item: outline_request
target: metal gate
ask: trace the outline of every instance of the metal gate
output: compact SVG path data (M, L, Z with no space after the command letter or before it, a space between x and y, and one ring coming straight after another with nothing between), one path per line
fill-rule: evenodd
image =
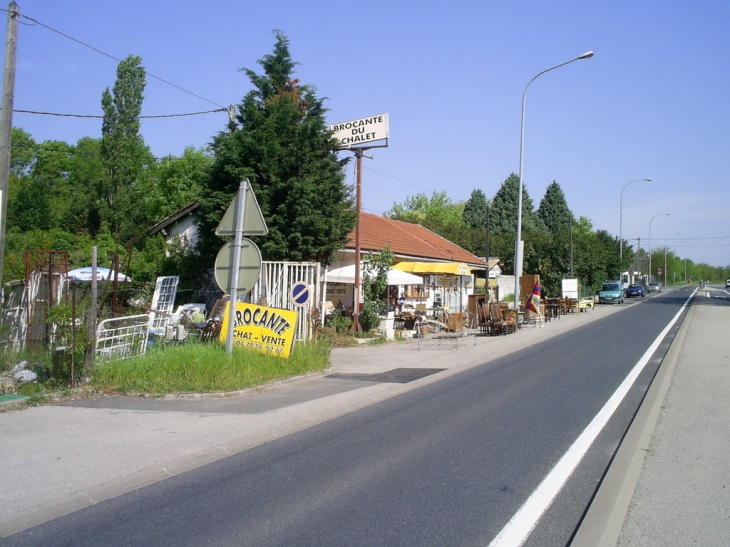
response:
M298 311L298 319L295 334L295 342L302 342L313 338L314 334L313 324L320 318L322 288L320 283L321 279L321 267L320 263L298 262L271 262L263 261L261 268L261 274L258 281L251 292L251 302L267 306ZM291 288L298 282L308 283L313 293L308 305L301 307L294 306L291 300Z
M97 328L95 355L97 364L117 359L124 359L144 354L146 350L149 334L149 314L144 314L107 319L100 322Z

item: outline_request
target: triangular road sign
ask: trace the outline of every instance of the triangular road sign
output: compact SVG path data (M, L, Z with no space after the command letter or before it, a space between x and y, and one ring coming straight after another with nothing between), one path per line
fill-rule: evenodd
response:
M229 205L216 230L215 234L219 236L234 236L236 231L236 203L240 201L242 197L245 197L244 215L243 222L243 235L249 236L254 235L265 235L269 232L249 180L245 179L244 192L245 196L241 196L241 188L238 190L236 195Z

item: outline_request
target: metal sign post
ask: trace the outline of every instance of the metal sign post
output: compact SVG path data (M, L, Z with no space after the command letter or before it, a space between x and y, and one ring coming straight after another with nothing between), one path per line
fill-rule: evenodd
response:
M236 303L238 298L239 278L244 233L254 235L266 235L268 230L248 179L243 179L240 184L239 190L223 216L219 225L215 231L216 235L234 235L234 239L231 259L230 278L230 287L220 287L224 291L228 290L230 299L229 306L228 325L226 343L226 352L231 355L233 347L233 335L235 324ZM260 272L260 257L256 277L256 281ZM252 242L247 241L247 246L256 247ZM249 201L246 199L249 192L251 193Z
M238 283L241 254L241 243L243 235L244 210L245 206L248 181L246 178L240 185L239 191L236 196L235 213L235 233L233 249L230 296L229 303L228 329L226 341L226 353L230 355L233 349L233 336L235 321L236 304L238 296Z

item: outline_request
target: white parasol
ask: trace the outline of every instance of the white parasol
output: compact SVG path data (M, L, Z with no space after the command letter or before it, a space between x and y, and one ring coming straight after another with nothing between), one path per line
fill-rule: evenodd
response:
M79 268L69 271L66 275L66 280L77 282L90 282L92 279L92 267ZM97 281L101 281L112 280L113 274L109 268L103 267L96 267L96 275ZM132 279L122 272L117 272L117 281L124 282L128 282Z

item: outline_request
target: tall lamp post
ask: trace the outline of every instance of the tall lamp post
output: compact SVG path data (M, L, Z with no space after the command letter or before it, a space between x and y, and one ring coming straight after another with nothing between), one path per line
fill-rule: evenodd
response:
M650 182L653 180L650 178L643 179L639 179L633 180L624 185L621 191L620 196L620 225L619 229L620 249L620 260L622 260L623 239L622 238L622 200L623 192L627 186L635 182L639 182L643 181Z
M520 277L522 273L522 250L521 246L522 218L523 182L523 162L525 108L527 91L532 83L540 76L546 73L576 61L590 58L594 56L593 51L589 51L577 57L544 70L536 75L529 81L524 90L522 98L520 139L519 162L519 185L518 202L514 266L515 274L514 309L519 310L520 292Z
M649 255L648 281L651 282L652 276L652 271L651 264L652 260L651 233L651 226L654 219L660 216L670 216L670 213L662 213L654 216L650 219L649 228L649 241L648 245Z

